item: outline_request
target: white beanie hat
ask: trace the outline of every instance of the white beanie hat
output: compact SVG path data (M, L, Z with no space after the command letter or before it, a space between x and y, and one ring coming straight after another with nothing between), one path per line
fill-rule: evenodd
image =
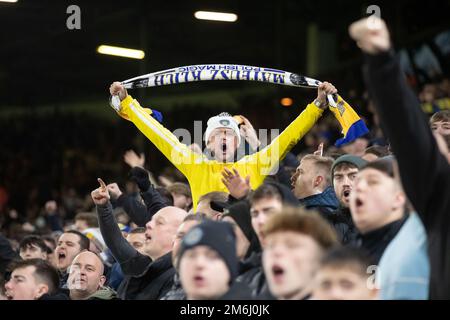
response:
M210 118L207 123L207 126L204 137L205 143L207 144L212 131L218 128L228 128L233 130L238 139L238 146L239 146L241 139L239 127L234 119L229 113L223 112L216 116Z

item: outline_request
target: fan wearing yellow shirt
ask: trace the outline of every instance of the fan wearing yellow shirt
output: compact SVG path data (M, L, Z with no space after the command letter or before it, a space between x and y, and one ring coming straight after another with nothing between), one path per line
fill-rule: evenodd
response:
M241 176L249 178L251 188L255 189L262 184L266 176L277 170L278 164L284 157L312 127L321 116L324 110L328 107L327 96L336 94L337 90L332 84L325 82L318 87L318 96L286 129L267 146L258 152L241 158L237 161L233 160L237 149L241 142L241 138L238 126L232 116L226 113L222 113L209 119L207 123L207 128L204 135L206 146L212 155L212 159L205 155L194 152L186 145L182 143L166 128L151 116L153 110L139 106L139 102L132 98L120 82L114 82L110 87L110 95L119 97L120 105L113 106L120 116L134 123L137 128L163 153L172 164L183 173L189 182L192 192L193 206L195 211L199 197L213 191L228 192L222 181L222 172L226 168L231 171L235 168Z

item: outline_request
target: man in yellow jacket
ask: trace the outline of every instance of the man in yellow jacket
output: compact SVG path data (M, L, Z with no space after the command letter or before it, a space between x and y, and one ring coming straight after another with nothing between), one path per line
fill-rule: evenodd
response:
M233 161L237 149L240 143L240 133L236 122L229 114L223 113L209 119L205 133L206 146L211 152L213 159L209 159L204 155L193 152L188 146L182 143L167 129L151 116L152 110L141 107L139 103L129 95L120 82L114 82L110 87L110 95L119 97L121 105L114 108L120 116L134 123L139 130L185 175L191 187L194 211L200 196L213 191L229 192L221 180L225 167L229 170L236 169L242 177L249 176L251 188L255 189L262 184L266 176L273 173L276 169L278 164L285 156L288 151L297 144L300 139L310 130L328 106L327 95L336 94L337 90L332 84L325 82L318 87L318 96L280 135L273 140L271 144L256 153L245 156L237 161ZM341 120L343 113L334 108L333 112L343 127L345 135L345 123ZM348 114L354 112L339 96L338 103L341 107L344 103L349 109Z

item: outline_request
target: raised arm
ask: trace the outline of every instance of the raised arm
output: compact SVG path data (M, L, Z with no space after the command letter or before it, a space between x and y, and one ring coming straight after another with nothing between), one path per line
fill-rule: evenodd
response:
M427 215L430 204L443 199L436 199L434 195L442 195L434 190L442 185L441 179L450 174L448 163L439 150L434 137L422 112L417 98L407 84L398 60L395 56L391 44L388 30L384 21L371 16L371 20L364 19L353 24L350 28L350 35L354 38L365 53L365 79L370 93L379 113L384 130L390 141L392 149L398 159L402 181L408 197L425 222L430 222L436 218L433 214Z
M277 137L273 140L271 144L257 153L244 158L243 160L252 162L255 161L258 165L259 176L252 177L252 185L260 185L263 181L266 175L272 174L276 167L291 148L295 146L298 142L312 127L317 121L328 106L327 99L327 95L337 93L336 89L331 83L323 82L318 89L318 95L314 102L310 103L302 113Z
M110 196L104 182L99 178L100 187L91 192L91 195L97 209L100 230L107 246L111 251L113 255L122 266L135 260L141 260L145 257L130 245L127 240L123 237L121 232L113 215L113 209L110 201Z
M151 116L152 110L150 109L142 108L137 100L128 95L126 89L118 82L114 82L110 88L111 95L118 95L120 99L120 105L115 108L119 115L135 124L138 129L161 151L171 163L175 165L184 175L188 175L189 173L190 164L192 164L202 156L194 152L178 140L174 135Z

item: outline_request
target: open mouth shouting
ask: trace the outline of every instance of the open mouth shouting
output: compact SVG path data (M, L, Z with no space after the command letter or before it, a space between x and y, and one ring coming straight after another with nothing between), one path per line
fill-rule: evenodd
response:
M273 265L272 269L271 270L273 278L275 283L280 284L283 282L285 274L285 272L284 268L278 265Z
M206 285L206 279L201 275L198 274L193 276L193 282L196 287L202 287Z

